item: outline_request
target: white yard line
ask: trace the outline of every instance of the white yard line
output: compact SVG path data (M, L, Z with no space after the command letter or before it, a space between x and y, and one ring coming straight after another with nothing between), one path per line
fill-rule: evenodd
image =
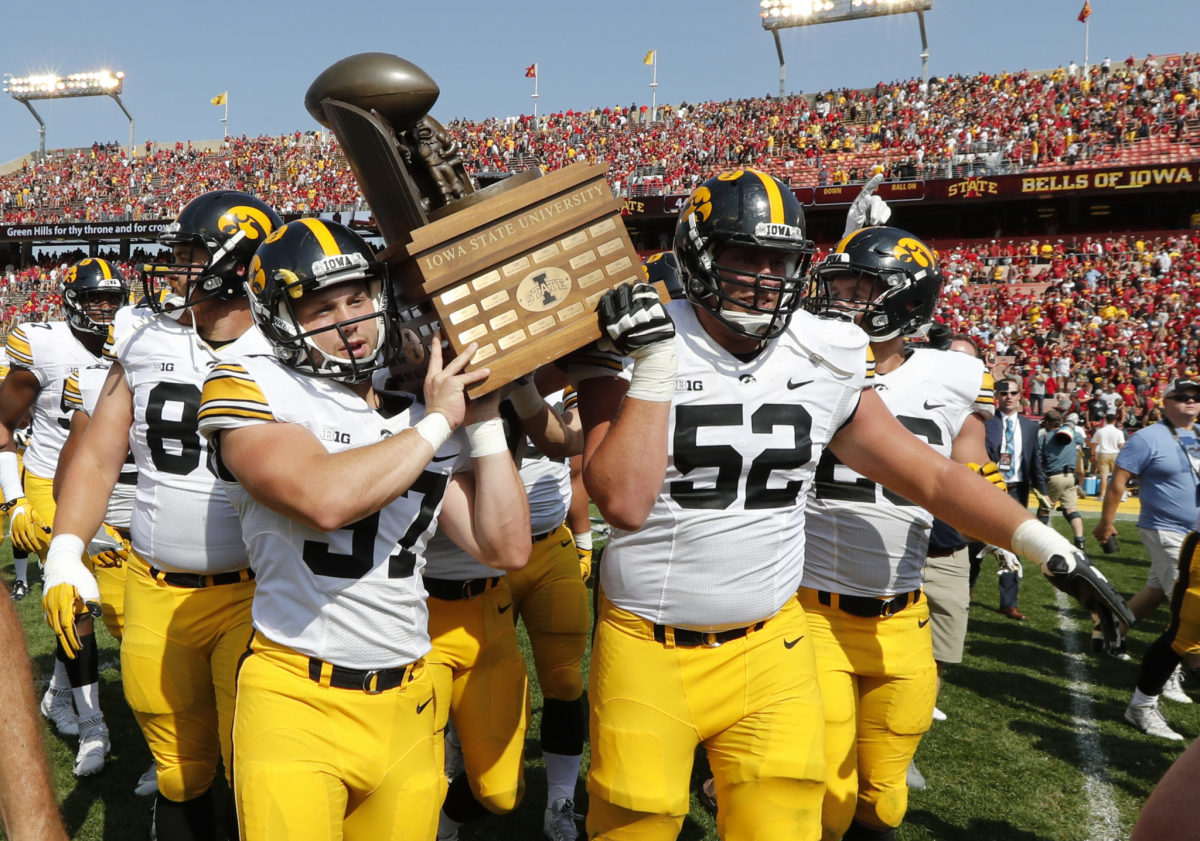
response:
M1080 640L1087 638L1077 630L1075 619L1070 616L1071 607L1066 594L1056 590L1056 603L1059 614L1058 626L1063 638L1069 690L1071 694L1071 712L1084 782L1084 789L1090 817L1087 837L1092 841L1121 841L1129 836L1122 828L1121 816L1112 795L1112 790L1106 778L1109 763L1102 746L1097 726L1085 662L1089 654L1081 649Z

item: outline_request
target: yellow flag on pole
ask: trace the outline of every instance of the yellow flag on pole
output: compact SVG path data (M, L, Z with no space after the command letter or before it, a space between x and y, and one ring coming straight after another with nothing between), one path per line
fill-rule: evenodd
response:
M648 51L644 59L644 65L652 65L655 63L656 55L656 50L652 49L653 50Z
M228 91L225 91L210 100L211 104L214 106L221 106L226 104Z

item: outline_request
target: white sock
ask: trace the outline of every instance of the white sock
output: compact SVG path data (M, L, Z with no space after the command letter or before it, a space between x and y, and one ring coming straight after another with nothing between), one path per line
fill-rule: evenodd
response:
M52 692L56 694L69 693L71 688L65 665L62 661L55 659L54 669L49 683L49 687Z
M94 719L100 719L102 724L102 713L99 706L98 683L92 683L71 690L74 698L77 714L81 724L81 731L84 725Z
M1141 690L1135 687L1129 706L1142 707L1150 707L1157 706L1158 699L1159 695L1144 695Z
M574 801L577 780L581 763L581 755L568 756L550 753L544 753L547 779L547 802L550 807L558 800L565 798Z
M582 551L590 551L593 549L592 534L590 530L588 532L581 534L576 533L572 535L577 548Z
M13 559L15 580L28 585L28 555L18 557L14 555Z

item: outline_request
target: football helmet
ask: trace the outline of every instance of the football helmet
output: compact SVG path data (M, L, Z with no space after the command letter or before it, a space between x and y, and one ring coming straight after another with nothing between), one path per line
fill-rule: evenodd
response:
M642 265L643 273L647 283L653 284L661 281L665 286L672 300L680 299L685 297L679 277L678 262L673 251L663 251L651 255L644 260Z
M150 264L143 267L143 289L147 303L155 312L165 312L177 318L188 308L201 301L213 298L229 301L245 294L246 269L255 251L271 232L283 224L282 219L270 206L245 192L218 190L202 194L188 203L158 238L160 244L170 247L192 245L202 248L208 255L207 261L201 265L176 262ZM181 295L166 283L171 276L184 276L187 290Z
M376 261L372 250L360 236L341 224L306 217L287 224L268 235L251 260L247 288L252 315L259 328L272 345L276 356L285 364L305 374L352 383L364 382L373 372L387 366L391 360L390 342L400 331L392 328L397 312L387 280L386 266ZM304 329L296 312L296 304L312 293L349 281L362 281L373 306L370 311L356 317L327 323L313 330ZM346 333L349 326L375 319L378 331L375 347L366 356L356 356L351 346L363 338L359 329ZM336 355L320 349L315 340L319 335L335 330L344 352Z
M697 187L681 211L673 241L685 295L736 334L767 341L782 333L801 302L804 281L814 244L807 238L803 208L790 189L768 174L750 168L726 172L709 179ZM782 270L776 273L735 270L721 263L723 255L731 246L761 251L766 258L782 258Z
M128 286L121 272L105 259L88 257L74 264L66 271L60 284L63 309L68 323L72 328L80 332L99 336L106 336L116 310L128 302L129 292ZM108 310L100 308L105 302L112 305Z
M878 226L862 228L844 237L830 254L813 269L812 289L806 299L805 307L818 315L854 320L875 341L923 335L931 323L943 281L932 249L912 234L899 228Z

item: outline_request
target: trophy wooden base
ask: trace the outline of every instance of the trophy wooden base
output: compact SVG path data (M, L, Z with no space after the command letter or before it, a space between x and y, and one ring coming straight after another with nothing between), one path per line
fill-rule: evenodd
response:
M606 179L607 167L580 163L519 184L457 211L450 205L445 216L412 231L410 241L393 243L380 255L410 312L403 325L404 361L392 372L402 383L423 379L430 337L438 324L450 349L447 359L476 341L479 347L467 370L489 367L489 379L469 389L470 397L485 394L600 337L595 308L602 293L619 285L643 280L641 265L620 216L622 202L613 196Z

